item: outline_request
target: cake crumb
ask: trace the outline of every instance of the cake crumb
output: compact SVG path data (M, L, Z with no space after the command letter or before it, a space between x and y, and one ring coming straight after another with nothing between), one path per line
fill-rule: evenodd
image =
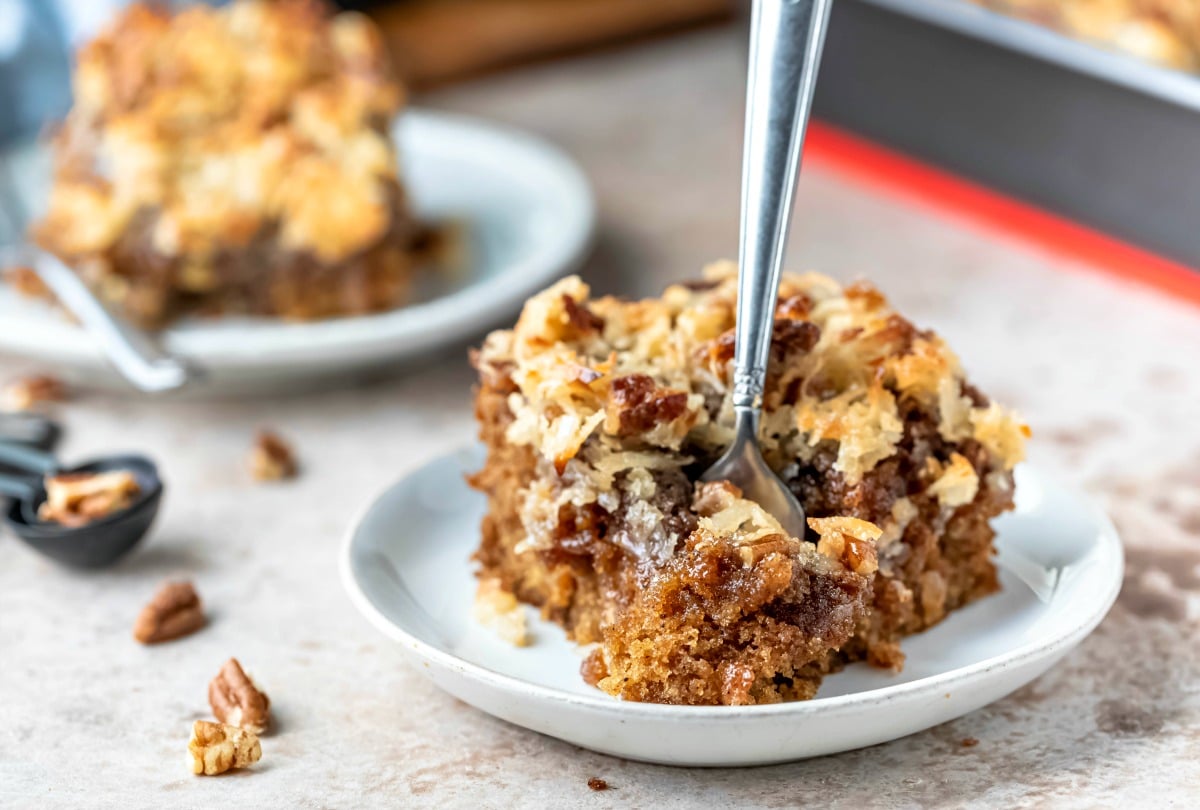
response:
M0 411L15 412L29 411L44 403L64 402L67 398L67 388L58 378L48 375L36 375L11 381L0 392Z
M609 790L610 787L606 780L598 777L591 777L587 783L588 787L593 791L602 791Z
M254 479L258 481L276 481L294 478L298 472L298 467L292 447L276 433L268 430L263 430L258 433L249 458L249 468Z
M474 618L482 625L489 628L501 638L515 646L521 647L529 645L529 638L525 614L515 596L504 588L498 578L487 578L480 581L474 604Z
M979 743L979 739L972 737L964 737L960 742L961 746L965 748L969 748L977 746Z

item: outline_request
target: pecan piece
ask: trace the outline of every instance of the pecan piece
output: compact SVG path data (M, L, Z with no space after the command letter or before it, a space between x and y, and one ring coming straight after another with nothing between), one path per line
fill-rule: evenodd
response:
M254 479L260 481L272 481L292 478L297 474L298 466L291 446L278 435L271 431L263 430L257 436L249 458L250 471Z
M45 476L46 500L38 507L39 520L72 527L82 526L128 508L141 491L135 475L127 470L114 470L101 473L76 473Z
M644 374L631 374L614 379L611 384L610 399L605 428L611 433L623 436L650 431L658 425L671 422L680 417L687 411L688 397L686 392L659 388L652 378Z
M261 745L256 735L249 731L230 725L199 720L194 722L191 740L188 744L193 773L200 775L217 775L233 769L245 768L261 759Z
M262 734L269 725L269 699L266 694L260 691L246 674L236 658L231 658L223 666L215 678L210 682L208 694L210 705L216 718L223 723L245 729L256 734Z
M66 387L59 379L48 375L38 375L11 381L0 393L0 411L20 412L30 410L43 403L61 402L67 399Z
M190 581L165 582L142 610L135 623L133 633L135 639L144 644L153 644L168 641L193 633L206 623L201 602Z
M568 294L563 293L561 298L568 323L575 330L575 334L581 336L593 332L601 332L604 327L604 320L591 311L587 306L581 304Z

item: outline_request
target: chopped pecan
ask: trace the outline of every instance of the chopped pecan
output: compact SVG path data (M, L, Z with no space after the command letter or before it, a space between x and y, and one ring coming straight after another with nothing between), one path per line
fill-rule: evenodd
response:
M249 458L250 471L256 481L274 481L295 477L298 471L298 466L291 446L278 435L271 431L263 430L258 433Z
M602 331L604 327L604 320L595 314L587 307L578 303L574 298L564 292L561 297L564 309L569 323L578 335Z
M769 555L777 553L787 555L791 555L800 549L800 540L775 533L756 542L738 547L738 553L744 566L752 567Z
M231 658L223 666L215 678L210 682L208 694L210 705L216 718L223 723L245 729L261 735L269 725L269 699L266 694L260 691L245 673L236 658Z
M882 534L882 530L871 522L851 517L838 516L822 518L808 518L807 523L819 535L818 550L831 559L840 560L849 570L864 576L874 574L878 568L875 543Z
M256 735L250 731L230 725L199 720L194 722L192 736L187 747L191 756L193 773L200 775L215 775L249 766L261 759L261 745Z
M778 364L784 364L799 355L806 354L815 347L820 338L820 328L812 322L802 320L778 319L773 323L772 340L770 350L771 361Z
M127 508L141 491L135 475L128 470L114 470L100 473L78 473L54 475L45 477L46 500L38 507L39 520L72 527L82 526Z
M165 582L143 609L136 620L133 633L136 640L144 644L160 643L187 635L201 628L206 623L202 604L190 581Z
M13 412L30 410L42 403L61 402L67 400L67 391L65 385L55 377L47 375L38 375L11 381L0 393L0 410Z
M672 422L687 413L688 396L685 392L659 388L652 378L643 374L632 374L616 378L612 381L605 429L614 434L623 436L650 431L660 424Z
M815 347L820 337L820 327L806 320L776 319L773 325L770 353L771 368L768 370L777 377L783 366L797 356L810 351ZM711 342L708 348L708 366L714 370L724 374L726 366L733 360L735 352L735 329L730 329Z

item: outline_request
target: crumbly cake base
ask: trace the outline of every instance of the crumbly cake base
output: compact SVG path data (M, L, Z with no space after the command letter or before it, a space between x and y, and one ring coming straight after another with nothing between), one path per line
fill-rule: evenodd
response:
M576 643L602 643L582 665L585 680L625 699L680 704L763 703L812 698L824 676L855 660L897 670L904 664L899 639L933 626L953 610L999 589L992 553L991 518L1011 507L1011 479L982 478L979 494L945 520L932 493L911 496L917 513L882 557L872 586L844 580L789 583L779 590L798 587L830 591L824 598L824 612L839 599L865 603L851 627L817 628L812 617L823 611L787 616L786 610L748 611L744 619L723 628L702 610L672 614L664 610L661 594L647 593L639 580L637 561L617 546L594 537L573 523L561 525L555 548L533 552L521 548L528 534L520 519L521 495L542 472L532 448L505 441L512 416L506 401L511 391L485 381L477 392L476 413L488 454L485 465L470 482L487 495L489 508L482 525L482 542L476 555L481 577L495 578L522 601L540 608L544 617L559 624ZM897 457L879 466L854 487L843 487L829 459L819 454L789 481L811 516L848 515L881 521L899 496L926 488L917 481L929 455L948 454L931 422L919 414L907 414L905 435ZM824 635L838 643L813 643Z

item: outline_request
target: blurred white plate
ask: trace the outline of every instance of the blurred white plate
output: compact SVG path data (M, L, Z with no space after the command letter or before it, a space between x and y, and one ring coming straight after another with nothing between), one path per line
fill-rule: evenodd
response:
M590 244L595 216L590 188L580 169L558 149L535 137L482 121L430 111L408 111L395 128L406 185L419 217L428 222L454 221L465 226L467 265L412 305L383 314L298 324L260 318L186 319L166 330L164 340L173 352L196 361L210 372L203 386L208 393L285 388L333 376L344 376L417 357L436 347L473 336L511 316L530 294L577 267ZM22 298L0 283L0 352L35 359L62 373L80 375L95 383L122 384L83 332L45 305ZM40 209L47 192L49 157L45 149L36 146L9 157L22 196L33 211Z
M889 741L953 719L1007 695L1047 670L1092 631L1114 602L1122 581L1123 553L1110 520L1078 496L1027 467L1017 469L1017 510L996 522L1002 591L955 612L937 627L902 642L908 657L903 673L893 675L858 663L824 681L816 700L750 707L688 707L622 702L586 685L578 672L583 655L556 625L541 621L528 607L534 638L531 647L515 648L471 620L475 582L469 557L478 544L484 498L467 487L462 476L481 467L482 453L476 449L435 460L384 491L354 524L342 550L342 580L355 605L383 633L399 642L418 670L454 696L506 721L603 753L664 764L698 766L757 765L823 755Z

